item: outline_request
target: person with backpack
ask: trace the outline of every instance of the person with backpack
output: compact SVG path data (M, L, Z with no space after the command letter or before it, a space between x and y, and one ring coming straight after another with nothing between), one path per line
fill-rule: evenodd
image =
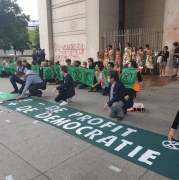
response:
M25 79L26 82L25 87L24 87L22 92L21 95L16 98L17 100L23 97L27 91L28 89L30 93L30 96L34 96L41 97L42 95L42 91L38 89L40 89L45 90L46 88L46 83L33 71L29 70L25 73L22 71L18 71L16 75L17 75L17 77L21 79Z
M17 93L21 94L23 89L25 85L25 80L23 79L18 78L16 75L16 73L19 71L23 71L25 73L29 70L24 66L22 65L22 61L17 61L16 65L17 67L17 72L15 72L10 79L10 81L13 87L14 87L14 91L10 93L12 94ZM18 88L16 84L17 83L22 85L20 89L19 91Z

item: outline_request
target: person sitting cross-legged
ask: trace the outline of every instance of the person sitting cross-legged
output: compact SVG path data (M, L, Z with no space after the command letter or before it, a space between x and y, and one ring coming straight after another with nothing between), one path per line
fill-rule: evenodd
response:
M108 77L107 77L109 84L109 102L108 102L104 105L104 109L107 110L107 107L109 107L109 111L108 114L110 118L115 118L116 116L118 121L122 121L124 118L124 113L126 113L127 108L128 108L126 104L129 99L129 95L128 97L125 87L119 80L119 75L117 71L113 70L112 70L108 72ZM132 105L131 106L132 108Z
M42 91L38 89L46 89L46 86L42 79L33 71L29 70L25 73L21 71L18 71L16 75L18 75L16 76L24 80L25 80L26 83L21 95L16 98L16 99L20 99L25 94L28 89L30 93L30 96L34 96L41 97L42 95Z
M52 94L54 94L57 89L58 91L58 92L55 99L56 102L62 101L63 102L59 105L62 106L67 105L69 101L71 101L72 98L75 94L74 83L72 77L68 73L67 74L68 70L67 66L62 65L60 69L61 69L61 73L63 76L63 84L52 90Z

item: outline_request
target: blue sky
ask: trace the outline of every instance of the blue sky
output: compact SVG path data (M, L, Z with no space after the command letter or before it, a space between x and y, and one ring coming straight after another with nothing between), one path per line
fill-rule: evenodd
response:
M20 8L21 6L21 8L26 15L30 15L30 19L33 20L38 20L38 9L37 0L17 0L17 2L19 6Z

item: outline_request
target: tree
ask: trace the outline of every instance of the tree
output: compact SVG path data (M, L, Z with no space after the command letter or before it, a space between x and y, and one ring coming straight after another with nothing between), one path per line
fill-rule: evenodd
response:
M35 29L35 37L34 42L35 44L35 48L38 49L40 48L40 44L39 33L39 27L38 27L36 28Z
M21 9L18 5L16 1L17 0L0 0L0 48L5 50L9 50L17 34L17 29L25 29L27 26L29 20L29 16L27 16L24 14L23 14ZM19 33L21 33L20 30Z

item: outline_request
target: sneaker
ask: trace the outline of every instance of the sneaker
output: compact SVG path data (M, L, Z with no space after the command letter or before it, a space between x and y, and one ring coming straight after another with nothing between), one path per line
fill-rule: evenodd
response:
M61 101L63 102L59 105L62 106L68 105L68 102L64 101Z
M165 75L162 76L165 77Z
M158 76L161 77L162 77L162 75Z
M72 98L71 98L67 99L68 104L70 102L72 102Z
M172 79L178 76L176 75L174 75L170 77Z
M42 93L40 93L36 95L38 96L36 97L41 97L42 95Z
M124 116L120 117L119 118L118 116L117 121L121 121L126 117Z
M9 94L12 94L18 93L18 90L14 90L14 91Z

